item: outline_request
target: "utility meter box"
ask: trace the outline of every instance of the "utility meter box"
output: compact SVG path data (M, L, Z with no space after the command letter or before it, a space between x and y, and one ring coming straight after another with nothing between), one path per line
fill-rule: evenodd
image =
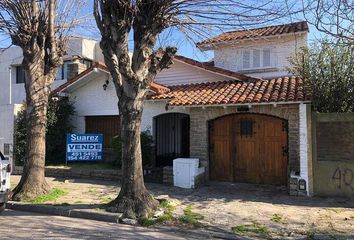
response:
M199 174L204 174L205 169L204 168L204 167L199 168L199 159L193 158L178 158L174 160L173 161L173 168L174 182L174 186L180 187L183 188L195 188L195 181Z

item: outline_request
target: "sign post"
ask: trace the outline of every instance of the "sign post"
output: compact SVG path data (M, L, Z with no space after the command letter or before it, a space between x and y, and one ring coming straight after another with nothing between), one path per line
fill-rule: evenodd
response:
M98 161L102 160L103 154L103 134L72 134L67 134L66 157L66 161Z

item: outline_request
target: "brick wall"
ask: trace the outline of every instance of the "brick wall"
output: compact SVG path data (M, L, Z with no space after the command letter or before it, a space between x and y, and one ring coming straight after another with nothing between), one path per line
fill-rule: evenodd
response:
M317 131L316 133L317 143L317 157L318 161L349 161L354 162L354 122L318 122L316 127Z
M354 113L324 113L322 114L315 114L313 122L315 126L314 129L314 171L314 194L320 196L333 196L354 197Z
M206 176L209 180L209 174L208 137L208 121L228 114L237 113L237 107L227 107L226 109L222 107L206 107L205 109L199 108L190 108L190 157L199 158L202 166L206 167ZM299 108L297 104L290 105L279 105L275 106L271 105L254 106L250 109L249 113L259 113L266 114L282 118L288 120L289 132L288 130L289 160L289 171L299 171L300 166L299 165Z

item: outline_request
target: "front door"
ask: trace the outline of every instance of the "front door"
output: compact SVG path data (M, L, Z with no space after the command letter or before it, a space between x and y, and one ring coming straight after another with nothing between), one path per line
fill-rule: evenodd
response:
M190 119L187 114L177 113L168 113L170 114L165 114L155 117L154 121L155 125L155 135L154 133L156 144L156 166L172 166L174 159L182 157L189 157L189 130Z
M210 161L211 167L210 172L212 180L241 182L263 184L286 185L287 181L287 122L279 118L257 114L235 114L219 118L211 122L209 130L210 138Z

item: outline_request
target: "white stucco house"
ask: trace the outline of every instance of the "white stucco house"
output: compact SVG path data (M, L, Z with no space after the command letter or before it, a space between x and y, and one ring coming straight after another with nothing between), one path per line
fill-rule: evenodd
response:
M203 63L181 56L176 56L173 65L159 74L151 88L151 92L145 104L142 122L142 131L149 130L153 136L155 142L157 167L170 167L173 159L179 157L199 158L201 166L206 168L206 180L282 185L288 186L292 194L312 194L312 171L310 141L310 102L304 88L303 80L297 77L290 76L286 69L289 63L287 58L299 48L307 45L308 26L306 22L294 23L225 33L196 44L199 49L215 51L213 62ZM110 139L119 132L119 114L116 95L109 72L102 62L102 55L97 42L84 39L74 39L69 46L67 61L53 86L53 94L70 98L75 104L76 114L72 119L78 133L104 133L105 143L109 148ZM21 52L16 47L3 51L0 57L0 79L2 88L0 94L0 121L7 126L0 128L0 134L8 144L13 142L13 120L17 107L24 99L24 93L19 66L21 62ZM305 181L305 189L298 189L297 180Z

